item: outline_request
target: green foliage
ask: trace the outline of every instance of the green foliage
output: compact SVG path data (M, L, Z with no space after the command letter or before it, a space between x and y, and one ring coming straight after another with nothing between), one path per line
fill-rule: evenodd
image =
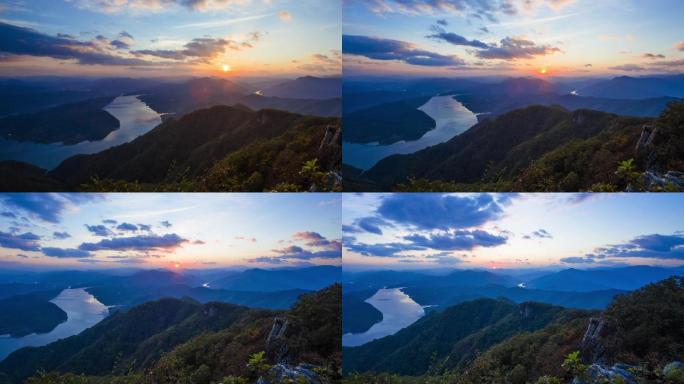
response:
M265 353L264 351L261 351L250 355L249 360L247 364L247 368L257 376L263 376L273 367L266 362Z
M545 375L546 376L541 376L536 382L536 384L564 384L563 380L559 378L558 377Z
M587 365L582 363L579 351L574 351L566 356L561 366L574 377L582 378L585 374L588 367Z

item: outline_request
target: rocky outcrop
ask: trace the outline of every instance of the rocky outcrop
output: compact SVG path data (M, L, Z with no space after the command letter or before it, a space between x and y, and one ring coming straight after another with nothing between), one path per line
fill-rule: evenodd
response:
M663 175L651 170L649 170L643 173L642 177L647 190L653 191L653 190L684 191L684 173L675 171L667 171Z
M319 374L314 371L315 366L307 364L301 364L294 367L290 367L285 364L277 364L269 370L268 374L259 378L255 384L268 384L291 383L321 384L322 380Z
M637 142L635 150L637 153L643 150L647 150L651 145L657 133L657 128L651 125L643 125L641 134L639 139Z
M581 354L586 357L592 362L601 362L605 360L605 348L601 341L601 337L605 335L608 327L607 322L603 317L593 317L589 319L589 323L581 342Z
M624 364L616 364L610 367L605 367L599 364L591 364L588 368L583 378L574 378L572 382L574 384L594 384L615 383L620 382L626 384L636 384L638 383L634 375L629 370L634 367Z
M287 362L288 358L289 348L285 339L285 332L288 330L289 322L285 316L278 316L274 318L274 323L267 339L266 348L266 352L270 359L279 363L283 362Z

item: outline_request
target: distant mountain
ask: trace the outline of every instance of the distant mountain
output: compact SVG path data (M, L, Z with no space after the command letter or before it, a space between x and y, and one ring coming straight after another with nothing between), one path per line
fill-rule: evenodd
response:
M209 286L214 289L266 292L270 292L297 289L312 290L317 290L340 281L341 277L341 268L333 266L318 266L295 269L274 269L270 270L262 269L250 269L238 274L232 274L214 281L210 282Z
M112 101L113 96L66 104L32 113L6 117L0 119L0 136L10 140L46 143L63 143L67 145L72 145L84 141L94 141L101 140L111 132L119 128L119 121L113 116L102 109Z
M518 305L507 301L488 299L479 299L450 307L443 311L426 316L396 334L372 341L359 347L343 348L344 358L343 366L346 373L371 371L378 372L388 372L411 376L425 374L429 369L462 368L466 366L482 351L519 333L538 330L555 321L571 316L576 316L573 311L538 303L526 303Z
M299 99L291 98L269 97L256 94L250 94L240 99L240 103L244 104L253 109L264 109L264 108L285 110L290 112L316 116L333 117L337 117L341 116L341 98L321 99Z
M125 312L118 312L78 335L55 342L43 347L19 349L0 363L0 378L9 383L19 383L42 370L50 372L57 382L67 382L66 376L60 381L61 373L87 374L95 382L131 382L150 384L163 382L176 383L182 382L204 384L221 381L227 376L233 376L239 382L253 382L268 372L251 370L247 366L251 356L263 350L263 363L292 372L295 378L309 372L322 380L336 380L340 363L341 291L339 285L303 297L287 312L250 309L234 305L214 302L202 304L189 300L167 299L146 303Z
M513 111L494 119L480 122L462 134L444 143L407 155L393 155L382 160L369 170L351 180L351 185L377 184L385 190L398 188L402 190L467 190L581 191L594 188L604 190L621 190L631 183L633 189L638 187L637 181L628 180L616 173L619 163L633 158L635 171L684 171L684 144L676 127L681 123L680 111L684 108L684 103L672 103L657 120L619 116L590 110L579 110L571 112L557 106L548 107L534 106ZM652 126L659 127L646 145L637 145L640 139L649 138Z
M588 292L598 290L612 289L627 290L635 290L645 285L665 279L671 276L679 276L684 275L684 268L666 268L646 266L630 266L632 267L587 270L567 269L551 274L543 276L528 282L526 287L546 290L561 291Z
M159 113L167 113L180 116L198 109L211 107L217 105L234 105L244 96L251 93L249 89L226 79L210 78L196 78L180 83L165 84L132 92L130 94L139 94L141 99L153 109Z
M684 75L671 75L673 76L643 77L636 77L624 76L618 77L592 84L579 90L579 95L619 99L643 99L667 96L680 98L684 98Z
M275 189L281 187L288 190L330 190L340 183L328 173L338 169L341 155L339 119L307 116L274 110L253 111L243 106L217 106L209 109L196 111L177 120L171 119L131 142L91 155L77 155L66 160L42 178L35 172L38 186L62 184L68 189L83 189L83 184L92 183L84 188L91 190L159 190L258 191ZM13 170L21 163L4 162L0 166L3 175L1 184L5 190L16 190L23 185L22 190L31 190L25 181L15 183L15 178L21 178L21 173ZM302 172L307 161L311 166Z
M477 84L465 89L465 93L488 94L504 95L510 97L517 97L531 95L554 95L562 93L568 93L563 86L555 84L547 80L534 78L510 78L497 83L485 84Z
M429 97L403 100L378 105L346 114L344 120L343 138L345 142L358 143L368 143L377 142L381 145L388 145L400 141L411 141L419 139L426 133L436 127L435 120L422 111L417 109L428 101Z
M381 288L391 288L409 286L418 286L441 287L446 286L453 287L462 286L477 287L489 285L511 286L515 285L514 280L508 276L496 274L488 271L470 270L456 270L444 275L436 275L410 271L374 271L355 273L345 273L344 278L345 289L353 291L362 290L375 290Z
M373 295L375 291L357 291L351 292L345 289L345 291L342 302L343 312L343 323L342 333L364 333L375 323L382 321L383 317L382 313L372 305L364 301Z
M194 78L183 83L165 84L132 93L141 94L140 98L154 110L172 117L179 117L199 109L222 105L244 104L253 109L262 109L267 108L284 110L290 112L318 116L340 116L341 103L340 96L339 79L317 78L301 78L297 80L285 82L273 88L274 92L257 94L250 88L225 79L211 78ZM337 85L336 92L327 88L334 88L335 81Z
M51 331L59 324L67 320L67 313L50 301L56 297L61 290L57 290L41 291L12 296L8 298L0 299L0 335L9 335L12 337L20 337L34 333L46 333Z
M340 77L320 77L306 76L283 82L267 88L262 91L263 95L269 97L300 99L341 99L342 82Z

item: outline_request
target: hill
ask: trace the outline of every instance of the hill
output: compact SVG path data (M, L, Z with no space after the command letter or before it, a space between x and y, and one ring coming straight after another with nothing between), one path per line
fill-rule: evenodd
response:
M258 310L222 303L200 304L191 300L164 299L143 304L125 312L119 312L80 334L39 348L26 348L16 351L0 363L0 370L8 382L17 383L37 372L39 368L55 372L35 377L38 382L51 382L49 377L66 381L69 376L68 372L83 376L83 382L168 383L188 382L208 384L229 376L245 380L270 375L270 365L275 369L293 371L303 363L314 364L319 367L317 377L335 376L340 363L340 350L341 291L339 286L333 286L314 294L306 295L288 312ZM314 366L308 365L307 374ZM260 350L265 353L259 358Z
M317 99L321 100L328 99L341 99L342 79L339 77L325 77L325 78L309 76L305 76L292 80L288 80L269 87L263 90L262 95L270 97L301 99Z
M58 325L67 320L67 314L55 304L50 301L60 293L60 290L51 290L45 291L33 292L9 297L0 300L0 335L9 335L12 337L21 337L33 333L46 333L51 331Z
M431 314L393 335L373 341L358 347L344 349L345 359L343 364L345 373L370 371L379 372L390 372L405 375L421 375L433 370L448 368L464 367L477 356L478 352L486 349L520 332L539 330L551 322L571 315L570 311L544 304L526 303L519 305L506 301L491 299L479 299L450 307L443 311Z
M114 97L104 97L95 99L65 104L32 113L5 117L0 119L0 136L9 139L19 141L29 141L43 143L63 143L67 145L72 145L84 141L93 141L102 140L111 132L119 128L119 120L102 109L112 101Z
M388 145L402 140L407 141L417 140L427 132L435 128L437 123L423 111L416 109L429 100L428 96L423 98L405 100L382 104L350 113L345 115L343 137L345 142L358 143L366 143L377 142L381 145Z
M671 170L684 171L684 144L679 128L684 118L684 103L671 103L658 119L626 117L590 110L579 110L572 112L557 106L550 107L534 106L509 112L495 119L480 122L464 133L444 143L407 155L395 155L384 159L359 177L362 180L352 180L352 186L373 182L386 189L413 190L487 190L563 191L602 190L639 189L667 188L667 181L659 185L651 179L640 178L648 171L660 174ZM622 163L626 170L616 172Z
M210 286L214 289L219 289L264 292L270 292L294 289L311 290L318 290L341 280L341 268L334 266L316 266L296 269L273 269L269 270L261 269L249 269L239 273L226 276L210 282Z
M622 76L588 85L580 90L580 94L589 96L614 98L619 99L641 99L665 96L684 98L684 76L680 75L672 75L670 76L636 77Z

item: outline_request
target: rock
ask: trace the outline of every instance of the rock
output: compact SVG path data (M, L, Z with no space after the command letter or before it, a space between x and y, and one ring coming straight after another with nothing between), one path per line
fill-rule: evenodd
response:
M324 137L319 146L319 153L322 152L330 147L335 147L339 145L341 131L340 126L336 126L328 125L325 132Z
M617 377L622 379L625 384L637 384L636 378L634 376L628 369L633 367L625 364L616 364L609 368L597 364L593 364L586 370L587 384L614 383Z
M274 317L274 322L266 343L266 353L272 360L279 363L288 361L289 348L284 337L286 331L289 325L289 322L286 317L280 316Z
M678 191L684 191L684 173L673 171L669 171L662 175L650 170L643 173L642 177L645 185L648 190L655 190L665 188L672 188Z
M256 384L271 384L292 382L295 383L321 384L321 377L313 370L315 366L308 364L301 364L295 367L291 367L285 364L277 364L269 370L267 377L261 377L257 380Z
M644 125L639 139L636 145L635 151L638 152L645 149L652 144L654 138L657 132L657 128L650 125Z

